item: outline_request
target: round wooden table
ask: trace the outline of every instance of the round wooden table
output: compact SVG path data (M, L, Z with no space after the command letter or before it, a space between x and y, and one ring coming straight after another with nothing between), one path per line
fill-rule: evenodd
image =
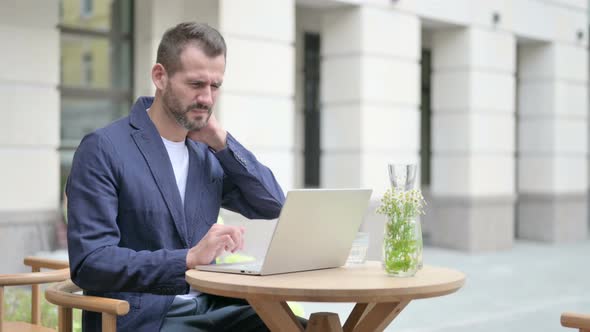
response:
M413 277L405 278L387 277L379 262L366 262L365 264L329 269L265 276L256 276L199 271L194 269L186 271L186 280L194 288L202 292L223 296L247 299L271 331L304 331L285 301L326 302L352 302L357 303L342 328L337 314L327 313L312 314L306 331L383 331L411 300L441 296L455 292L464 284L465 275L461 272L446 268L425 266Z

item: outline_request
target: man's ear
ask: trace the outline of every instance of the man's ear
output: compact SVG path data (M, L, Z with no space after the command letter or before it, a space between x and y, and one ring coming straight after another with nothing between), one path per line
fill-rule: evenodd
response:
M168 83L168 75L164 66L159 63L156 63L152 68L152 73L151 71L152 79L152 80L158 90L165 90L166 87Z

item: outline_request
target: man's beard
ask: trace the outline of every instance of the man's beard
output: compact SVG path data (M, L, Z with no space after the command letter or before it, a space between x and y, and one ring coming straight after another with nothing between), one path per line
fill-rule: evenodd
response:
M172 115L175 119L177 123L187 130L190 131L197 131L207 126L210 117L212 112L211 108L199 103L192 104L188 106L183 110L178 99L172 92L169 85L164 92L163 97L163 102L164 106ZM206 119L200 121L198 120L190 120L188 117L188 113L192 110L207 110L207 115Z

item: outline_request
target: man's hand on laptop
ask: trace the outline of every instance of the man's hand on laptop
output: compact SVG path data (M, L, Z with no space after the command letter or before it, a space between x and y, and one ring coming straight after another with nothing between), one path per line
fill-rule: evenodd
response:
M214 224L198 244L189 250L186 259L187 268L192 268L198 265L210 264L211 262L225 251L232 252L243 249L244 244L244 240L243 236L245 228L241 227L228 225Z

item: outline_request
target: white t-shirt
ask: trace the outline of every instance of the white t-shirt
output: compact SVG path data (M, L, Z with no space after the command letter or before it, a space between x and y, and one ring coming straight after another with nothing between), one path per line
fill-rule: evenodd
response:
M168 153L173 169L177 185L183 204L185 195L187 178L188 173L189 159L188 149L186 145L185 141L178 142L174 142L162 137L162 139Z

